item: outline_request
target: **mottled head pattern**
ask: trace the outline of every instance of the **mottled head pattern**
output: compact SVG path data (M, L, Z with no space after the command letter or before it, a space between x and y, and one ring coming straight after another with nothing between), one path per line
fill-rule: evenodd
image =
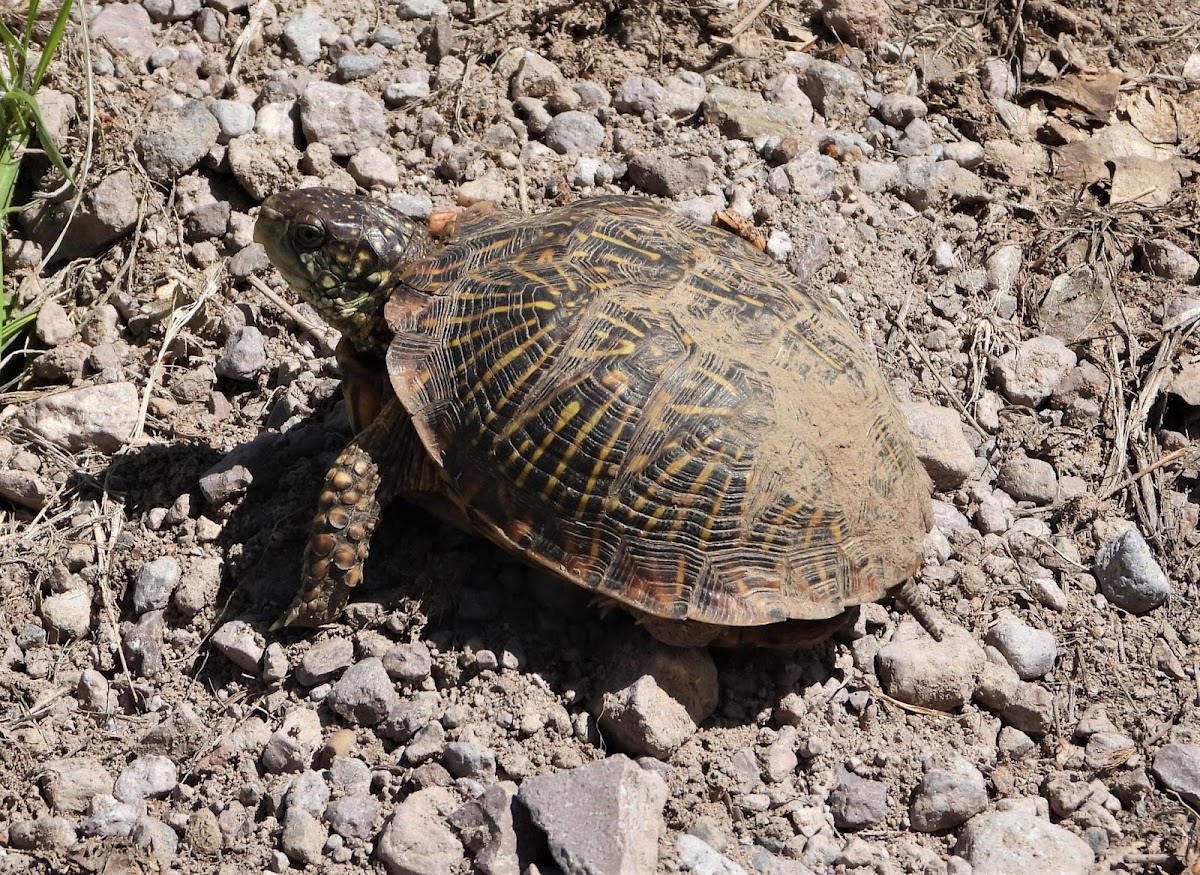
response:
M307 188L276 194L263 202L253 237L266 248L269 258L290 285L312 305L326 322L340 331L362 352L383 352L391 335L383 321L383 309L392 288L391 280L396 270L426 253L433 244L424 228L395 211L373 201L326 188Z

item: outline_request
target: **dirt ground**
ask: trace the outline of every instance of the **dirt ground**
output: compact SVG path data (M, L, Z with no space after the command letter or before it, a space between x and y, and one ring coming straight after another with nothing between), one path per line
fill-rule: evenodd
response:
M980 643L1001 616L1054 634L1057 660L1036 682L1053 700L1051 723L1014 745L1008 719L976 698L946 711L913 707L886 693L854 635L799 653L713 649L720 699L692 736L669 754L659 871L683 870L676 837L691 830L747 871L969 872L958 827L918 831L908 808L927 754L961 754L985 776L989 811L1016 797L1050 799L1053 822L1089 840L1097 871L1198 872L1196 796L1168 787L1151 766L1163 745L1200 740L1198 579L1200 349L1193 334L1200 294L1194 256L1200 255L1200 4L1165 2L838 3L861 17L839 27L812 2L454 2L434 20L418 4L260 2L154 8L142 36L169 54L152 70L99 38L86 56L76 29L46 83L76 100L55 128L87 187L116 174L136 200L131 226L93 250L69 231L66 261L10 269L4 280L22 303L57 304L68 330L46 329L5 371L0 403L0 472L19 472L0 501L0 849L0 871L282 871L289 863L277 802L289 777L261 764L264 737L235 750L239 731L258 719L270 734L294 705L320 703L329 683L297 681L299 660L318 642L351 641L359 658L416 641L428 645L433 665L426 680L399 689L403 701L432 690L449 741L467 724L513 782L600 760L615 747L596 728L595 698L612 670L612 648L653 648L646 633L484 542L399 505L384 517L357 602L336 626L304 633L266 631L293 594L321 477L349 435L330 333L246 247L261 196L313 176L344 184L347 157L311 149L290 166L267 140L258 151L271 172L231 170L234 146L220 142L174 173L156 172L137 140L179 96L262 107L330 79L344 53L382 58L379 69L345 83L387 104L379 151L398 168L399 185L377 184L379 195L427 196L434 210L497 195L508 210L534 212L593 193L628 191L743 212L786 266L845 310L899 397L955 411L974 456L973 469L936 493L943 536L919 578L941 613ZM87 834L88 811L61 812L46 789L47 763L86 757L114 777L150 747L145 736L184 703L199 717L199 737L168 746L179 784L143 805L182 839L172 855L125 835ZM607 105L631 75L663 81L693 71L710 97L719 85L767 95L771 107L819 103L799 146L733 130L700 108L645 113ZM66 448L26 427L23 410L66 387L131 383L144 418L124 440ZM1087 403L1017 402L998 382L998 360L1027 339L1055 336L1097 374ZM573 94L603 92L600 143L580 152L550 150L536 111L557 115L576 98L514 96L514 61L525 49L554 64ZM1118 609L1101 595L1091 568L1098 549L1129 524L1143 535L1172 586L1168 602L1140 615ZM884 816L861 831L830 827L837 854L804 856L796 800L824 812L842 768L888 788ZM349 754L366 762L385 810L440 776L400 756L409 740L357 725ZM1003 501L1003 526L980 523L1006 461L1025 456L1050 463L1061 492L1048 500ZM238 667L212 645L213 631L241 619L288 661L285 672ZM1102 783L1119 802L1099 827L1056 812L1050 777ZM808 69L797 53L853 70L866 91L821 103L779 76ZM133 600L145 564L170 555L182 572L155 633ZM738 769L766 752L787 724L801 763L773 792ZM369 837L328 843L312 871L385 871ZM1132 748L1104 764L1088 758L1081 720L1099 707ZM921 160L961 154L981 143L970 181L919 181ZM245 325L261 332L265 359L240 377L221 362ZM316 56L306 67L284 26L305 8L324 18ZM84 628L62 633L45 604L65 592L84 592ZM61 814L73 835L13 839L11 824ZM924 126L883 121L882 95L916 97ZM898 628L898 611L872 611L864 633L885 645ZM685 179L636 173L643 153L677 159ZM322 706L322 745L345 743L346 720ZM31 156L25 192L57 185ZM996 286L1003 248L1021 253L1008 283ZM199 811L215 814L215 844L196 838ZM396 81L432 83L416 96L386 96ZM287 312L250 282L252 272L292 305ZM1162 240L1193 256L1159 264ZM1032 582L1044 571L1062 597L1045 597ZM798 152L815 158L781 184ZM910 182L877 183L886 164ZM214 231L198 216L216 210L225 221ZM558 872L546 855L526 872Z

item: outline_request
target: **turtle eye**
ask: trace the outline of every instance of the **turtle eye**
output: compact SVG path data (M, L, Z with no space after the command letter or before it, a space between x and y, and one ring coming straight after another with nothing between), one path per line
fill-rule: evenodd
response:
M319 221L306 221L295 226L292 232L293 239L298 248L307 251L315 250L323 246L326 238L325 229Z

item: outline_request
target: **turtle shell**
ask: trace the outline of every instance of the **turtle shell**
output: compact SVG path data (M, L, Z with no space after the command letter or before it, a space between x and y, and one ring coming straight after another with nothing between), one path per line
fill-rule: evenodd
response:
M446 247L401 269L385 315L395 335L387 355L390 379L430 456L443 470L453 496L475 529L569 581L656 617L734 627L835 617L849 607L876 600L916 572L930 521L929 487L894 399L876 365L842 314L766 256L733 234L696 223L646 199L617 196L584 200L531 218L481 214L464 223Z

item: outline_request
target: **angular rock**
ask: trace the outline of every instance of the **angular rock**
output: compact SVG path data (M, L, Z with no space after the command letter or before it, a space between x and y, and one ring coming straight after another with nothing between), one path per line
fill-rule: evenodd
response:
M599 706L601 729L624 749L665 759L695 732L698 725L712 713L717 701L717 679L715 666L707 650L696 648L675 648L657 644L647 647L643 644L641 651L620 647L613 649L614 657L598 680L601 699Z
M1158 750L1153 760L1152 771L1166 787L1176 792L1192 805L1200 805L1200 745L1175 743L1168 743Z
M171 793L178 785L178 771L175 763L169 757L154 755L145 755L139 757L124 768L114 783L113 797L129 804L149 798L161 798Z
M680 863L686 871L699 875L747 875L746 870L741 866L723 855L702 839L692 834L680 834L676 840L676 848Z
M371 657L350 666L334 685L326 699L328 706L350 723L373 726L383 721L400 699L379 658Z
M985 636L985 643L994 647L999 651L1021 679L1027 681L1042 677L1053 669L1057 653L1057 642L1052 632L1036 629L1016 621L994 625Z
M120 170L100 180L88 189L74 214L70 209L72 201L61 203L36 200L21 213L21 221L33 240L46 250L56 241L69 220L71 232L63 238L63 243L51 260L51 265L97 253L128 234L137 223L142 205L133 175L128 170ZM148 198L147 209L153 209L160 201L156 194ZM106 6L100 14L114 6Z
M257 675L265 644L263 637L260 632L248 623L237 619L223 624L213 634L211 640L214 648L242 670Z
M662 811L667 798L667 786L659 775L644 770L625 756L619 754L574 769L527 779L520 788L518 798L528 810L533 821L546 834L554 860L570 875L639 875L657 870L658 841L665 828Z
M381 145L386 138L387 123L384 105L361 89L315 80L305 90L300 101L301 123L305 137L309 143L321 143L329 147L334 156L351 156L362 149Z
M988 806L987 784L982 774L972 763L960 756L953 756L950 762L927 770L915 790L909 811L912 828L922 832L935 832L956 827Z
M331 802L326 806L323 819L335 833L344 837L368 840L375 834L380 814L380 803L373 797L364 793L358 793L340 798Z
M267 771L272 773L295 772L308 768L321 744L321 728L320 719L315 710L297 705L286 714L279 729L272 734L262 753L262 762Z
M441 875L459 870L464 858L463 845L447 823L447 814L455 805L455 796L447 788L433 787L410 794L393 812L376 839L376 855L392 875Z
M156 48L155 29L148 12L142 4L132 3L128 4L116 3L99 8L89 27L91 39L106 45L116 53L126 56L133 65L143 68Z
M811 102L814 108L828 119L846 116L865 100L865 86L861 76L848 68L830 61L814 60L803 69L799 76L800 87Z
M882 782L862 778L850 772L843 770L839 782L829 795L829 807L833 816L835 826L840 830L853 831L878 825L885 820L887 805L887 786Z
M68 639L81 638L90 630L92 621L92 598L89 589L80 587L46 597L39 606L39 613L53 642L62 642Z
M914 447L921 462L939 490L948 491L958 488L975 471L976 457L963 432L960 417L954 410L931 404L916 402L901 403L901 409L913 438Z
M693 158L686 161L670 156L640 152L630 157L628 164L628 177L633 184L643 191L674 199L688 190L700 188L709 182L714 172L713 162L706 157Z
M267 364L265 340L260 330L253 326L244 326L230 335L222 352L215 364L215 372L220 377L242 381L252 381Z
M888 37L891 27L891 9L885 0L823 0L821 14L823 22L840 40L850 45L866 49L873 49L879 41Z
M136 613L141 614L149 610L160 610L167 607L172 592L179 581L181 570L178 562L173 556L162 556L143 565L133 591L133 605Z
M303 866L317 865L321 860L323 848L327 837L326 827L309 812L301 808L290 808L286 814L279 846L290 860Z
M1162 239L1154 239L1146 242L1143 246L1143 259L1148 270L1159 277L1195 284L1200 278L1200 259L1168 240Z
M221 126L200 100L189 100L179 107L150 113L145 122L145 129L134 139L134 149L151 179L160 183L171 183L195 167L216 144Z
M482 875L519 875L524 869L518 848L518 837L514 816L516 785L511 782L502 782L488 787L480 796L455 811L450 820L474 855L473 864Z

